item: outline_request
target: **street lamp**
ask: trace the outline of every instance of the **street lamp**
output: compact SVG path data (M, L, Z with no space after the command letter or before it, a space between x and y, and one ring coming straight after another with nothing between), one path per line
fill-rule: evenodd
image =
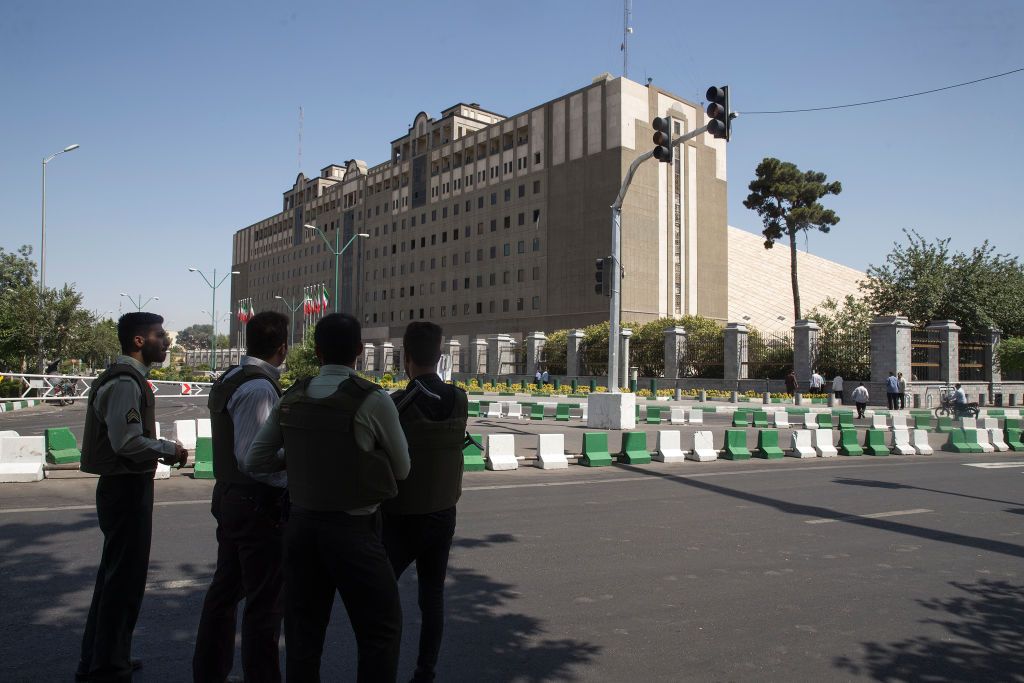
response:
M188 267L188 271L198 273L212 290L211 321L213 332L211 336L211 372L216 371L216 319L215 315L216 305L216 290L221 285L232 275L240 274L240 271L231 271L218 281L217 278L216 269L213 270L212 279L207 277L203 272L193 267Z
M41 235L39 292L40 296L40 306L42 306L42 299L45 289L45 259L46 239L45 235L46 219L46 169L48 163L61 154L73 151L79 148L79 144L72 144L42 159L42 182L41 205ZM45 364L43 357L43 337L42 332L40 328L38 346L38 372L42 374Z
M129 294L121 291L120 296L123 297L127 297L132 304L137 308L137 311L141 311L146 305L152 301L158 301L161 299L157 296L151 297L144 302L143 303L141 293L136 300Z
M297 300L294 306L292 304L290 300L278 295L274 295L274 298L282 301L291 312L291 319L290 332L289 347L294 346L294 318L295 314L302 305L302 300Z
M358 233L354 235L348 240L344 246L339 248L340 243L341 229L336 230L336 236L335 245L332 246L330 242L321 229L313 225L305 224L303 228L317 232L326 244L329 251L335 255L335 276L334 299L334 312L337 313L339 304L339 280L340 258L341 254L358 238L367 238L371 236L367 233Z

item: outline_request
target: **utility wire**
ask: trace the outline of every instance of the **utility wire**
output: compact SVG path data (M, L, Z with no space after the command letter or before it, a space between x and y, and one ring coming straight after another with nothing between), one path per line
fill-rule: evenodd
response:
M753 115L796 113L821 111L855 107L899 100L943 91L974 84L1018 73L1024 71L1024 67L1009 71L969 81L933 89L892 97L839 105L798 109L765 111L742 111L742 116Z

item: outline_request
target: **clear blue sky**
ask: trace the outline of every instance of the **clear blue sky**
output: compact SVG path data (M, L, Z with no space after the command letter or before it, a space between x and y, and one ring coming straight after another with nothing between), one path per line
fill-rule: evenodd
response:
M7 0L0 25L1 247L39 243L40 160L72 142L83 146L48 165L47 283L76 282L91 309L118 311L119 291L162 297L157 307L173 330L204 319L199 309L209 309L209 289L185 267L229 269L232 232L279 210L281 195L297 174L297 109L305 108L302 170L311 175L329 163L355 158L378 164L421 109L433 116L459 100L511 115L585 85L601 72L621 73L622 2L618 0L487 2L102 2ZM932 88L1024 66L1024 3L1019 0L804 0L709 2L635 0L629 74L699 102L710 84L730 84L737 111L837 104ZM810 251L857 268L880 262L904 227L935 237L952 236L957 247L968 248L988 238L1003 251L1021 255L1024 239L1018 206L1024 153L1024 73L983 84L895 103L832 112L739 118L729 148L729 222L758 232L759 218L741 205L755 167L764 156L776 156L842 181L844 194L828 201L843 219L830 236L811 235ZM226 286L218 310L230 308Z

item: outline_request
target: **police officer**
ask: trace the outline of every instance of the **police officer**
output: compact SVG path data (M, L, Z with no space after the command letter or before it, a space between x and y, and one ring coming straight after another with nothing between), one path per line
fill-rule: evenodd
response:
M288 681L319 681L320 660L335 593L340 593L355 633L358 650L358 681L395 682L401 636L401 609L397 584L380 539L380 502L396 495L396 480L404 479L409 473L408 448L393 401L380 387L357 376L352 366L362 350L360 323L350 315L330 314L319 321L314 331L315 351L321 366L318 376L297 382L286 392L257 435L245 459L245 472L287 471L291 510L285 534L285 632Z
M97 517L104 539L95 588L85 627L76 681L131 681L132 671L141 667L141 662L130 658L132 635L140 609L147 577L152 532L153 480L157 462L180 466L186 462L187 452L179 443L155 438L155 398L146 378L151 364L164 362L169 344L161 316L143 311L123 315L118 322L118 337L122 352L112 365L93 382L87 407L80 470L99 475L96 491Z
M468 400L464 391L444 382L435 371L441 354L442 328L430 322L413 322L408 325L403 338L403 361L412 387L418 382L427 392L407 388L392 395L393 400L403 407L400 413L401 423L409 445L411 468L409 477L398 484L398 496L384 503L383 540L397 579L414 560L416 564L421 625L417 663L413 682L433 681L444 630L444 585L449 555L456 523L456 504L460 498L463 470L463 446L468 414ZM410 390L418 392L407 403L403 401Z
M282 614L284 494L287 483L286 473L246 474L238 469L251 443L282 394L278 385L279 367L287 355L288 318L277 312L266 311L257 314L246 323L247 353L212 386L209 401L213 442L213 465L215 480L211 511L217 522L218 557L216 570L202 607L193 660L193 679L198 683L224 683L232 669L235 648L236 616L239 602L245 597L241 637L242 668L246 682L280 681L279 644Z

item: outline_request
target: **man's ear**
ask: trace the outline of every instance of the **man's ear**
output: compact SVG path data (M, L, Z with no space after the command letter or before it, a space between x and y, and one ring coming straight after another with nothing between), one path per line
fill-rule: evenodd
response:
M321 350L317 345L314 350L317 359L322 365L323 361L323 355Z

